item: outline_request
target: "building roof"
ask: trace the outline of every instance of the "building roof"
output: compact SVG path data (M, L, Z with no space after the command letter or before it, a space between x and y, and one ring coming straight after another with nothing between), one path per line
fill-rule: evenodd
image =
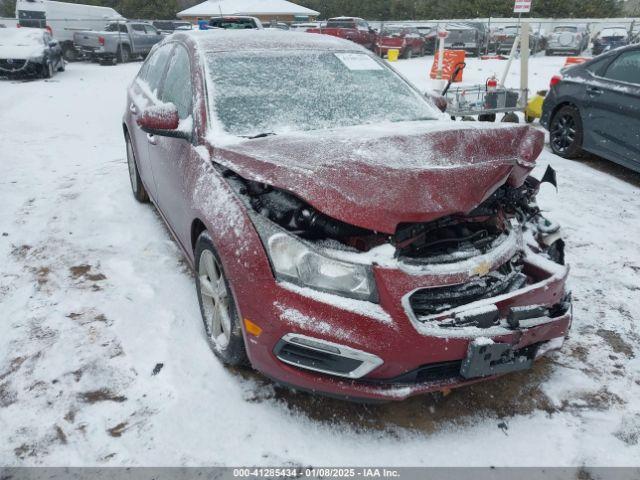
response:
M307 8L285 0L209 0L182 11L176 15L181 18L186 17L208 17L218 15L248 15L252 16L263 15L288 15L311 16L318 16L319 12Z

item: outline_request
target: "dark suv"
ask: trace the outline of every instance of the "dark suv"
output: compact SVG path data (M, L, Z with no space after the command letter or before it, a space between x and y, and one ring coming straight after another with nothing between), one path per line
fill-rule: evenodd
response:
M640 45L632 45L611 51L582 64L562 70L562 76L552 77L550 90L544 102L541 123L550 131L550 146L554 153L566 158L578 158L583 150L593 153L640 172Z

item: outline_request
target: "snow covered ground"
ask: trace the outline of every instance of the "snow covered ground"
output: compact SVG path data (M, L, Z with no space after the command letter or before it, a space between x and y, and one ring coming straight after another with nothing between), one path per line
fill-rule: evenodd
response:
M380 406L361 406L277 389L253 372L224 369L211 354L204 338L192 277L159 217L151 207L137 204L130 192L120 120L125 106L125 90L140 64L105 67L77 62L50 81L16 82L0 81L0 465L591 465L638 465L640 449L640 176L597 159L584 162L565 161L545 151L540 160L541 168L549 164L558 170L559 192L545 184L539 203L564 225L575 303L573 331L562 352L537 364L533 370L456 391L445 397L428 396ZM564 59L539 57L532 60L533 89L544 88ZM426 87L431 57L398 62L396 66L421 87ZM488 74L500 72L503 62L471 59L464 79L483 81Z

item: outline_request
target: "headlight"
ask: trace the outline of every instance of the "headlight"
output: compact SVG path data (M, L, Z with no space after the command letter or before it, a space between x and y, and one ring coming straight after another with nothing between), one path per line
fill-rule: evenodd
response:
M269 256L278 279L291 281L297 284L315 289L362 300L377 301L377 297L370 267L366 265L348 263L330 258L314 250L308 245L289 234L282 232L278 232L270 235L266 243Z

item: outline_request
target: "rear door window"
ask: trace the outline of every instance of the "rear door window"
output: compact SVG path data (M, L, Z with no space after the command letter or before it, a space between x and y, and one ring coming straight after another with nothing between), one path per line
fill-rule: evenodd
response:
M640 50L632 50L620 54L608 67L604 75L605 78L618 81L640 85Z

